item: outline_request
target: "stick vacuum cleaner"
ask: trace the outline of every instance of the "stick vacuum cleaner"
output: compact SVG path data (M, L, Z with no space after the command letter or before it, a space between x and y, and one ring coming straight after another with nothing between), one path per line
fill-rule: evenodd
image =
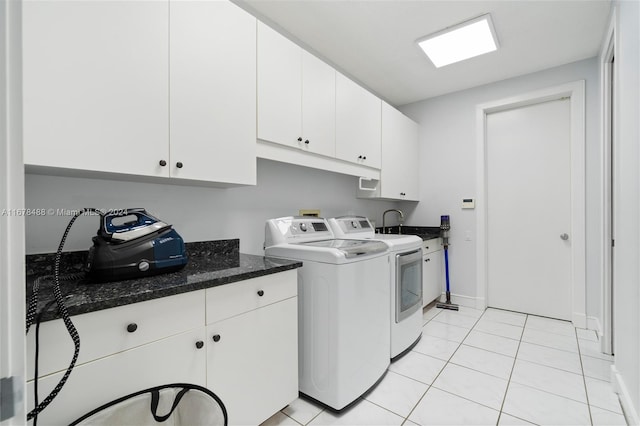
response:
M445 264L446 286L446 300L443 304L443 302L436 303L437 308L459 311L458 305L452 303L450 296L449 266L448 259L448 242L450 226L450 220L448 215L442 215L441 218L441 223L440 227L441 231L441 235L443 239L444 253Z

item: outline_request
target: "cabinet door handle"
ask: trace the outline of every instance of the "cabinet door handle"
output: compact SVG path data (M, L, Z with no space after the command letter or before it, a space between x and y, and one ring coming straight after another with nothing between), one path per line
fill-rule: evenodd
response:
M430 262L430 260L432 259L429 258L425 259L425 262Z
M181 162L177 162L176 165L177 168L181 168L183 167L183 163Z
M166 166L167 162L164 160L160 160L159 163L159 165L163 167Z
M306 139L304 143L308 145L310 142L308 139L307 140Z
M263 290L259 290L258 292L257 290L257 295L261 297L264 295L264 291Z
M197 341L195 344L196 348L198 349L202 349L204 345L204 342L202 341Z
M126 328L129 333L132 333L136 331L138 327L136 323L131 323L127 325L127 328Z
M406 193L402 192L399 194L402 196L406 196Z
M363 160L367 160L365 159L368 157L364 156L362 158Z
M216 342L220 341L221 337L219 334L215 334L217 335L213 335L213 341Z
M363 157L364 156L360 155L359 154L358 159L363 159Z
M298 140L298 142L302 142L303 139L300 137L296 140Z

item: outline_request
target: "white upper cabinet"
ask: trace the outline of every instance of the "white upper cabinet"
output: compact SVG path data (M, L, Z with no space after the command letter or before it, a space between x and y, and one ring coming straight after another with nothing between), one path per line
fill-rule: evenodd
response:
M169 37L169 1L24 1L23 6L23 72L24 162L31 165L155 176L169 176L169 168L158 165L161 158L168 162L169 146L168 126L169 122L169 51L167 41Z
M336 157L346 161L357 163L379 169L381 165L381 100L351 80L336 72Z
M307 52L302 51L302 148L308 151L331 157L335 157L335 131L336 97L335 93L336 79L336 73L334 69L316 57Z
M209 181L221 181L239 184L256 184L256 19L232 3L224 1L171 1L170 19L170 162L169 167L172 177Z
M258 38L257 109L257 138L264 140L299 148L299 143L303 141L302 136L302 49L288 39L262 23L258 21Z
M335 70L330 66L301 48L266 25L258 23L258 139L276 143L331 157L335 156Z
M120 1L34 1L26 0L23 13L24 95L24 159L26 165L143 176L163 177L228 184L256 184L256 19L232 3L225 1L140 0Z
M418 201L419 197L418 189L419 185L418 166L418 125L399 111L384 102L382 102L382 155L380 189L380 197L385 198Z

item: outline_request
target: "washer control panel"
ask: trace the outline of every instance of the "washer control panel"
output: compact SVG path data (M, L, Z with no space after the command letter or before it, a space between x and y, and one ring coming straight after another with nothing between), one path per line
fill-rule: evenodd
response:
M324 218L312 217L295 217L291 216L268 220L266 224L265 233L265 247L269 247L277 244L334 239L334 235L327 222Z

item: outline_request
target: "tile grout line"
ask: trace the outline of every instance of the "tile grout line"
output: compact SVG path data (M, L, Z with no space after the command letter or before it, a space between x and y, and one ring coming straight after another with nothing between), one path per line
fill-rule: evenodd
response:
M514 360L509 377L507 381L507 387L506 387L502 403L500 407L497 423L495 424L499 424L502 415L510 384L511 384L511 380L517 359L518 354L526 326L529 315L526 315L524 325L523 323L522 331L516 352L514 356Z
M576 343L578 347L578 356L580 363L580 367L582 372L582 376L584 387L585 395L587 403L587 406L589 414L589 419L591 423L592 426L593 424L593 418L591 410L591 405L589 401L589 397L584 370L583 362L579 343L577 334L577 330L575 333Z
M424 393L416 403L404 420L403 423L404 424L408 421L410 421L409 418L423 399L428 392L433 386L435 382L447 366L452 358L458 350L473 328L484 314L486 312L486 308L485 311L477 318L472 327L465 335L461 342L459 342L457 347L443 366L433 380L427 389ZM441 311L432 318L427 323L429 322L443 311ZM437 337L436 335L432 337ZM426 325L426 323L422 326ZM459 397L461 396L455 395Z

